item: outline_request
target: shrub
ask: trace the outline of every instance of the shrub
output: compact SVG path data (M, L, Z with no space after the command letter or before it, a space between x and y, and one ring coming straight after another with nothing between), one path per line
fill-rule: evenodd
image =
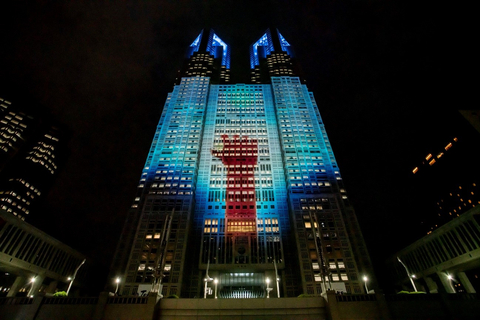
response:
M59 291L55 293L52 295L55 297L67 297L67 293L64 291Z

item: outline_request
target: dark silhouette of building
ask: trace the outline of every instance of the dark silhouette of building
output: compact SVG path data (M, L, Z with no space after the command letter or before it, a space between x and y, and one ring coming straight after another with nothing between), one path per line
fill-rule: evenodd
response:
M0 97L0 208L22 219L26 218L41 198L49 189L54 180L59 167L65 159L67 137L64 131L48 117L32 111L24 109L9 101Z

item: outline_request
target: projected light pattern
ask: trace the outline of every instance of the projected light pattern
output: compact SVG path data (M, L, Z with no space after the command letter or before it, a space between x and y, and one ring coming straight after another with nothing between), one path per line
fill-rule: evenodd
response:
M216 149L212 150L212 155L221 159L227 171L226 206L225 215L226 235L244 235L255 234L256 230L256 206L255 191L254 168L257 163L258 149L258 145L256 140L236 135L229 139L227 135L222 135L223 143L221 149Z
M271 88L269 85L211 85L209 95L200 163L200 168L196 192L195 225L199 226L196 236L203 238L200 263L205 266L209 261L211 269L224 266L271 264L274 258L282 269L284 265L282 237L287 237L289 228L288 210L286 204L286 187L283 173L281 156ZM235 223L234 218L236 212L245 213L245 226L233 225L228 230L228 221ZM225 159L225 148L235 152L235 157ZM229 166L238 160L246 162L238 168ZM253 220L255 226L247 226Z

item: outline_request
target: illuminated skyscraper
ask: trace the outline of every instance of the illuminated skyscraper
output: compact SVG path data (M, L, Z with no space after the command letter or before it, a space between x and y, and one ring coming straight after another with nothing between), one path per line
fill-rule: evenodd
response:
M212 31L203 31L190 47L182 77L167 98L138 186L138 192L128 216L112 266L112 277L120 276L123 280L123 294L150 291L154 282L161 283L163 296L175 294L184 297L214 297L214 288L218 289L218 298L237 298L260 297L296 296L302 293L319 294L329 288L356 293L364 292L363 274L372 275L369 258L353 210L349 205L338 167L313 95L297 76L291 46L276 29L270 29L250 47L252 84L226 84L228 69L230 48ZM222 66L211 70L197 60ZM192 71L194 67L204 72L200 74Z
M7 100L0 97L0 208L24 220L29 215L32 208L49 188L53 181L59 165L64 159L66 142L65 132L57 127L46 123L42 117L20 109Z

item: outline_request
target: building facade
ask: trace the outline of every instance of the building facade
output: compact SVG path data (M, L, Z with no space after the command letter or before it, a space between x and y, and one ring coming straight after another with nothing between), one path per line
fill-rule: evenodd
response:
M453 220L436 229L432 232L403 249L390 259L387 263L398 285L407 290L424 291L431 293L476 293L480 288L480 207L476 206Z
M54 293L57 289L66 290L72 281L73 288L78 287L79 283L85 283L89 263L83 267L86 257L65 244L3 210L0 210L0 297L35 296L39 293Z
M178 83L168 96L138 185L137 194L128 215L112 266L111 276L122 278L122 293L127 295L156 290L155 284L161 284L162 294L206 298L293 297L303 293L315 295L331 289L355 293L364 293L363 275L373 278L370 261L354 212L349 203L337 163L315 100L296 72L293 54L290 45L276 29L269 29L250 49L252 84L229 84L230 47L211 30L204 30L189 48L186 63Z
M6 99L0 98L0 209L4 210L23 220L28 216L42 195L46 193L53 182L59 167L64 160L66 143L65 131L53 124L45 121L45 117L23 110Z

